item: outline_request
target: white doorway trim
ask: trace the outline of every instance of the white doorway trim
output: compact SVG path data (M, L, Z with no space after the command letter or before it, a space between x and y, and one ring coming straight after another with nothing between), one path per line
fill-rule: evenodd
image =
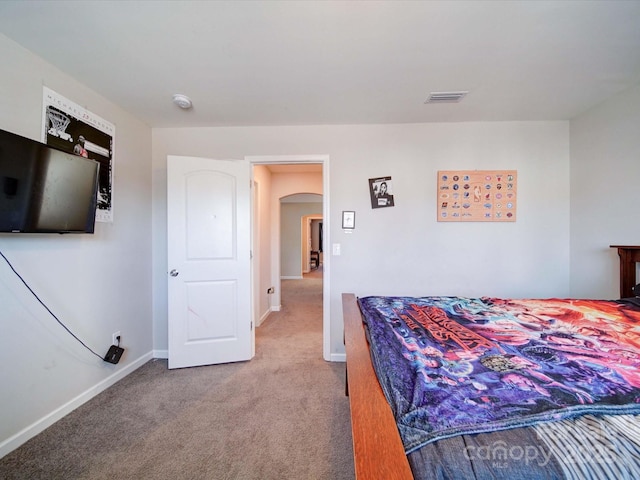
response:
M324 246L331 245L330 240L330 226L329 163L330 159L329 155L268 155L264 156L247 156L243 157L253 166L255 165L276 164L302 164L309 163L322 164L323 188L323 234ZM330 350L331 333L330 310L330 256L326 255L324 259L323 268L323 358L327 361L332 361ZM274 260L272 263L272 268L274 272L273 278L280 282L280 271L279 232L277 245L272 245L272 249Z
M301 219L301 279L305 273L310 273L311 271L310 265L311 243L311 225L313 220L323 220L323 215L304 215ZM317 266L319 267L319 262Z

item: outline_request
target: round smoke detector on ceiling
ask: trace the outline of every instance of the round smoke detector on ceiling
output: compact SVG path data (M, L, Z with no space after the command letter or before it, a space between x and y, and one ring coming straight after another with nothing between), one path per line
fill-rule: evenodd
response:
M181 94L174 94L173 97L173 102L181 108L184 109L188 109L192 107L192 102L190 98L185 95Z

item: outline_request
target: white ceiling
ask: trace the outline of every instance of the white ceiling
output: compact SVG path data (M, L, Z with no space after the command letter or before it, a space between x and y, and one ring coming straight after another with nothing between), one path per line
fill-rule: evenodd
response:
M564 120L574 117L611 96L640 83L640 1L274 1L27 1L1 0L0 5L0 31L153 127L395 123L511 120ZM466 90L470 92L460 104L424 105L430 91ZM194 108L185 112L170 102L174 93L184 93L193 99Z

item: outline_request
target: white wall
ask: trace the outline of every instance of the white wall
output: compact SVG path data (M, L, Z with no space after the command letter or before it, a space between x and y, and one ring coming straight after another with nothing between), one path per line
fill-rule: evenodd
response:
M265 166L257 165L253 168L254 190L254 197L253 262L254 308L256 312L256 326L260 325L271 311L271 296L266 293L268 288L272 286L271 276L271 173Z
M341 292L368 294L532 296L567 296L569 292L569 122L482 122L472 123L386 125L161 129L153 130L153 168L159 180L166 172L166 156L170 154L191 155L223 159L265 155L321 154L330 156L329 200L331 225L325 227L328 256L331 243L341 243L342 256L331 257L330 284L331 354L343 353ZM438 169L518 169L518 221L514 223L437 223L436 218L436 173ZM165 186L154 180L154 279L166 276ZM371 210L368 188L368 178L392 175L396 207ZM355 210L357 228L350 234L342 233L341 210ZM166 310L154 317L155 330L166 332ZM157 335L155 341L167 342Z
M114 223L96 223L95 235L0 234L0 249L53 312L88 345L102 356L110 345L113 332L121 331L125 354L118 365L108 364L87 351L64 331L28 292L4 262L0 260L0 323L2 331L0 360L0 457L150 358L152 349L151 280L151 184L150 180L151 132L149 128L97 94L59 71L0 34L0 56L5 67L0 78L0 128L41 141L43 84L116 125L113 197Z
M616 249L611 249L609 245L640 245L640 85L615 97L572 120L570 129L571 153L571 296L586 298L604 298L611 299L620 297L619 260Z
M282 202L281 207L280 224L281 278L302 278L302 272L309 267L302 264L303 250L302 220L305 215L322 215L322 203L286 203ZM304 240L311 240L305 235Z

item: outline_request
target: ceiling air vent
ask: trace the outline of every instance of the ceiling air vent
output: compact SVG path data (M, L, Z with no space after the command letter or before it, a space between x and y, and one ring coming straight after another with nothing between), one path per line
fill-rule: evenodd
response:
M454 92L431 92L428 98L424 103L426 104L431 103L457 103L461 101L464 96L469 92L467 91L456 91Z

